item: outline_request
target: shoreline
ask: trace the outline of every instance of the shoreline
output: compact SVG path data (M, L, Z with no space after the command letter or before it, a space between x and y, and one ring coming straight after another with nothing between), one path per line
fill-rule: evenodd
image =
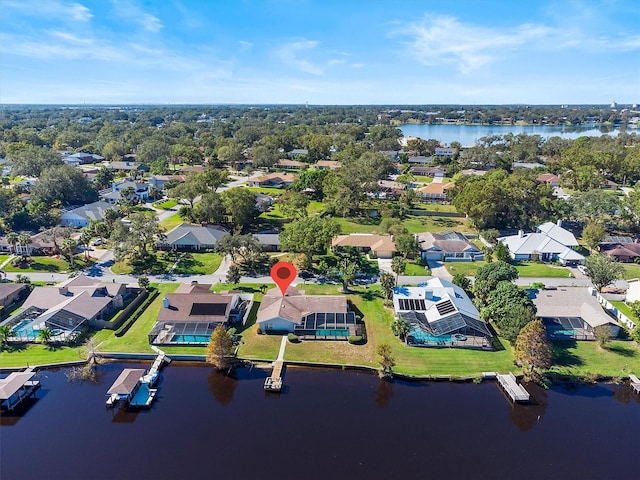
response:
M577 383L583 385L598 383L612 383L617 384L630 379L629 374L621 376L616 376L596 374L584 376L565 375L554 373L543 375L551 384L564 383ZM481 371L476 375L416 375L394 372L391 380L395 379L413 382L432 381L430 382L481 383L485 380ZM365 365L331 363L285 360L286 367L305 369L318 369L363 371L375 374L378 372L378 368ZM107 360L110 363L132 361L151 362L156 358L157 354L141 353L100 352L95 354L95 357ZM28 367L37 370L42 370L64 368L86 365L89 359L75 361L36 365L29 365L17 367L0 367L1 374L21 371ZM177 354L169 356L173 362L184 364L195 363L199 364L206 363L206 355ZM250 368L255 367L269 370L274 360L260 359L236 358L241 367ZM520 381L523 377L521 373L516 375Z

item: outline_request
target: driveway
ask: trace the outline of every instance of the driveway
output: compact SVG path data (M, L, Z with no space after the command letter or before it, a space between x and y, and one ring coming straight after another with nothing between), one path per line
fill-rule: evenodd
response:
M431 270L433 276L442 278L446 280L451 281L453 277L447 270L443 262L434 260L428 260L428 265Z

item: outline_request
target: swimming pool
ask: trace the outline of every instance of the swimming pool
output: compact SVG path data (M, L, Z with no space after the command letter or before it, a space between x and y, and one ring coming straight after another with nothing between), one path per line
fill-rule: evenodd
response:
M441 343L451 343L453 340L452 336L448 334L437 336L425 332L418 327L413 326L408 335L408 337L413 338L414 342L419 344L426 343L436 344Z
M170 343L208 343L210 340L210 335L190 335L178 334L171 337Z

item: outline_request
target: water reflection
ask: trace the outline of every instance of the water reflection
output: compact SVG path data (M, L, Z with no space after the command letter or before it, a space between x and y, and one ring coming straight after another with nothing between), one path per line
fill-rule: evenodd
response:
M387 408L393 395L393 382L389 380L385 379L379 379L378 385L376 394L375 403L379 408Z
M3 411L0 415L0 426L14 426L28 413L30 409L34 407L36 403L40 400L41 394L41 391L37 392L40 397L36 396L29 398L24 398L17 407L11 411Z
M220 405L225 406L231 403L238 384L238 380L233 373L226 375L212 368L211 372L207 378L209 389L214 398Z
M127 424L130 423L134 423L138 416L140 412L136 410L129 409L123 406L115 408L111 411L113 412L112 421L114 423L123 423Z
M531 429L542 420L548 406L547 390L536 384L530 383L523 385L531 395L530 403L525 405L521 404L511 404L510 417L513 424L521 431L527 431Z
M618 402L622 404L628 404L633 402L640 403L640 395L635 394L631 385L630 381L626 381L622 383L615 386L613 392L613 398Z

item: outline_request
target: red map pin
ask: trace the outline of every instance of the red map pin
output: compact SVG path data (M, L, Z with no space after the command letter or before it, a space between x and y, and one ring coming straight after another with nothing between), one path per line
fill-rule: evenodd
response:
M296 267L290 263L281 261L275 264L271 269L270 273L271 277L281 290L283 297L286 293L287 289L292 282L296 278L297 274Z

